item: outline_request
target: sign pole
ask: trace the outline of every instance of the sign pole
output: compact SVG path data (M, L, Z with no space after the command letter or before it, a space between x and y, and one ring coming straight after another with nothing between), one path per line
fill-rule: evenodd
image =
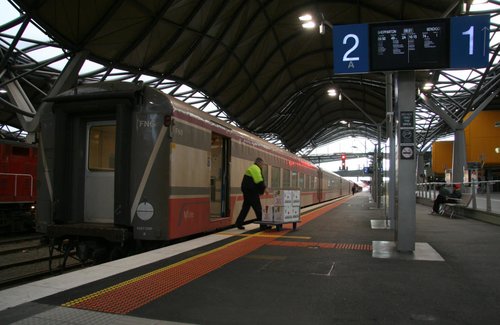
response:
M415 71L406 71L404 72L398 72L396 97L398 117L396 137L399 148L398 152L397 181L397 208L395 234L396 247L397 251L401 252L412 253L415 249L416 227L416 163L415 128Z
M386 80L386 111L387 117L386 122L387 136L389 140L389 171L388 194L388 224L392 230L394 229L395 221L395 207L396 199L395 201L396 191L396 153L395 138L393 130L394 120L393 97L393 72L387 72L385 76Z

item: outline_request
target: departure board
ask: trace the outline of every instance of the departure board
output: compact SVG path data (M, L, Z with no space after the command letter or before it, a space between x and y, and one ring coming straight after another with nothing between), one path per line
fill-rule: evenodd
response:
M436 69L447 68L449 65L449 22L445 19L432 20L405 22L371 24L369 33L370 51L370 63L372 71L409 70L430 69Z

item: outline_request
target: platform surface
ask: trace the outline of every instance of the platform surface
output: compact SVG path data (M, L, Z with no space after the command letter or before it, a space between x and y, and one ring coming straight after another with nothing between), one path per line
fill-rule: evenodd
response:
M364 192L311 212L302 212L302 221L294 233L289 224L281 232L275 229L260 231L257 224L247 224L244 231L233 229L144 254L65 274L58 277L0 291L0 320L5 324L285 324L500 324L498 305L500 298L500 227L464 218L451 219L437 215L429 215L430 207L417 205L416 254L400 256L394 249L394 232L389 229L372 229L371 220L384 219L384 209L371 209L368 193Z

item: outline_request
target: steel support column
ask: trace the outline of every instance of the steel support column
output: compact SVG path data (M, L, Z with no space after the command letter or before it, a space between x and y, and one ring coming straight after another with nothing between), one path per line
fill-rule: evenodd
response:
M453 153L452 176L452 183L462 183L464 180L464 170L466 167L466 146L464 128L459 128L455 130L454 137L455 137L453 145Z
M399 147L398 154L397 179L397 211L395 233L396 249L401 252L413 252L415 249L416 227L416 146L413 142L413 152L410 151L412 146L409 143L406 147L402 145L402 127L408 127L406 131L411 130L410 126L412 123L414 134L415 120L415 71L409 71L407 72L399 72L396 84L397 89L396 96L398 116L399 121L396 134L398 138L398 143ZM405 121L401 118L405 114ZM413 116L412 120L408 116Z
M395 143L395 139L393 129L394 116L393 103L393 79L392 73L386 73L385 77L386 81L386 112L387 116L386 121L387 138L389 139L389 167L388 198L388 214L387 218L391 229L394 229L395 221L395 206L396 202L395 198L396 194L396 156L395 152L396 148Z

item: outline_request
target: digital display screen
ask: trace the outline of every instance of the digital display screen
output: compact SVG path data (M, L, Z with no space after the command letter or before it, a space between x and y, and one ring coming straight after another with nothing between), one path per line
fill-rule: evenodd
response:
M370 24L370 63L372 71L403 70L436 69L440 69L449 67L449 21L446 19L433 20L389 23Z

